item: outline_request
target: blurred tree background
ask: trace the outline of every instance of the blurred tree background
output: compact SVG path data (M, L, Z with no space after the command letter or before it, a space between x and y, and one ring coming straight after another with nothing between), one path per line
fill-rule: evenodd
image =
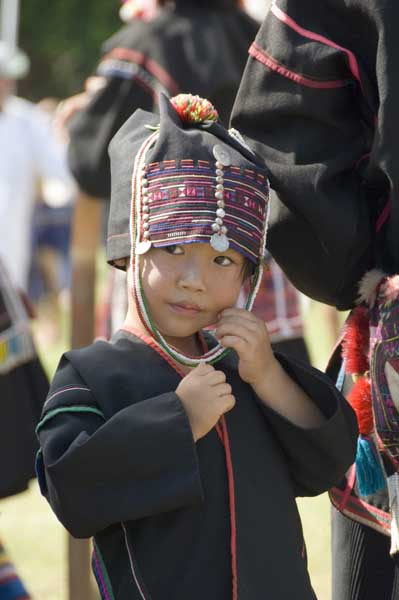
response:
M93 72L98 60L102 43L122 25L118 15L120 4L117 0L21 0L21 18L19 46L30 56L31 68L29 75L19 85L19 94L33 101L37 101L46 96L54 96L61 99L80 91L83 82L87 76Z

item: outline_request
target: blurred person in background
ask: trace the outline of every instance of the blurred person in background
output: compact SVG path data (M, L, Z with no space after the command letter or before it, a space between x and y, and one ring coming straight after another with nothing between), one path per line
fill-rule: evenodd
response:
M31 249L31 222L38 185L42 187L44 200L50 203L56 199L70 196L73 183L66 166L65 151L55 138L45 116L35 108L34 104L13 95L15 81L27 73L29 65L28 57L20 51L13 49L4 42L0 42L0 255L16 286L26 292L27 288Z
M41 186L39 184L32 220L32 257L29 276L29 298L34 304L38 318L39 324L37 331L38 340L44 344L53 344L59 340L61 334L60 323L62 311L69 303L69 292L71 276L69 252L73 204L75 199L75 189L72 188L69 198L65 193L53 194L50 203L47 194L47 202ZM54 127L54 119L60 103L58 99L49 97L41 100L36 106L47 120L52 135L58 138L57 142L65 147L66 139L61 130Z
M132 113L138 108L157 111L160 91L172 96L189 89L192 93L207 97L218 107L222 122L227 123L246 60L248 48L258 29L258 23L245 13L239 0L177 0L171 3L166 0L143 1L125 5L131 9L121 14L130 21L103 45L101 58L94 77L88 79L86 91L64 104L65 121L74 115L69 127L70 141L69 157L72 171L82 190L94 197L108 198L110 193L108 144L113 136Z
M52 141L43 120L36 113L33 105L12 95L15 81L27 73L29 61L23 52L0 41L0 400L0 498L12 496L25 490L35 474L34 461L38 447L35 433L35 429L48 389L48 381L36 353L30 329L30 312L19 291L26 291L30 252L30 222L38 177L55 178L64 183L68 178L57 147ZM0 600L20 600L29 598L2 546L0 550Z

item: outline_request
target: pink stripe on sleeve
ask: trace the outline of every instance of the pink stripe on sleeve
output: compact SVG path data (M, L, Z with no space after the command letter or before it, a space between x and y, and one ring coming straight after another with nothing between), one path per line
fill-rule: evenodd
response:
M357 81L362 85L360 76L360 72L357 60L353 52L348 49L337 44L331 40L321 35L303 28L295 21L279 8L276 3L276 0L274 0L270 10L276 17L286 25L304 37L321 43L341 51L347 55L351 72Z

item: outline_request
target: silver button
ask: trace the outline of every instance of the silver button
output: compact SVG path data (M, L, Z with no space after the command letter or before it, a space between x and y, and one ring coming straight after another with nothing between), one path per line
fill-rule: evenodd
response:
M210 243L214 250L218 251L219 252L224 252L228 250L229 246L229 241L225 234L214 233L210 239Z
M216 160L217 161L226 167L231 165L231 156L229 150L225 147L219 144L218 144L213 147L213 154Z

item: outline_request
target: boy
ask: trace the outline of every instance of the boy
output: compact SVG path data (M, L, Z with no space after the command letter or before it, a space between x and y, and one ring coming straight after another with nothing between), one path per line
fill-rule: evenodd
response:
M354 414L333 386L316 370L272 353L264 323L246 310L234 308L244 279L250 277L252 285L247 307L251 307L262 273L268 206L268 188L264 164L241 142L238 132L228 132L216 122L217 113L207 101L182 95L170 101L162 95L159 116L139 110L128 120L111 143L112 194L107 259L122 268L129 258L129 307L125 325L110 343L99 342L87 348L66 354L60 363L38 430L42 451L39 463L43 491L61 522L77 537L95 536L93 564L103 599L258 600L264 594L276 599L312 600L314 596L307 571L306 553L294 495L318 495L341 477L354 459L356 431ZM214 324L219 345L201 329ZM339 437L339 449L331 442Z

